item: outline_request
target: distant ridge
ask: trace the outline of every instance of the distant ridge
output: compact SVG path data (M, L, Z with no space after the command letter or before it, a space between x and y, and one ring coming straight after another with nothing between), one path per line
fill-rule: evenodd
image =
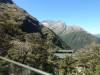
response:
M71 25L67 25L62 21L43 21L42 24L47 27L48 27L53 30L58 34L59 32L63 34L64 32L65 30L66 32L67 33L80 31L85 31L85 30L78 26Z
M52 30L65 42L72 48L74 49L78 49L83 48L89 45L93 42L96 42L97 44L98 40L94 35L93 35L89 33L88 33L82 28L78 26L74 26L73 24L73 26L69 25L66 25L64 22L60 21L44 21L41 23L45 26L46 26Z

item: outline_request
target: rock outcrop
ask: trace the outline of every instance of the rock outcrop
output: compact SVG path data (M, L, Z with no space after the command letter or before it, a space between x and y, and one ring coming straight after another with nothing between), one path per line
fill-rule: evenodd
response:
M11 0L0 0L0 3L8 3L13 4L13 1Z

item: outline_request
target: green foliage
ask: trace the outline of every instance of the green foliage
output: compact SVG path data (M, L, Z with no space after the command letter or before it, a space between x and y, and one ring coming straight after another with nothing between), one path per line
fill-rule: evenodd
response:
M100 71L99 73L100 69L99 67L100 65L100 44L95 45L94 43L92 46L87 49L89 50L85 49L87 50L80 52L79 53L77 57L78 61L78 65L80 65L85 68L84 74L85 72L86 74L87 75L99 75Z
M54 59L56 59L53 53L56 50L61 49L61 47L56 45L53 41L54 37L56 37L56 35L49 29L43 26L43 27L38 25L36 19L32 18L30 18L34 20L32 20L33 28L36 24L37 27L40 27L39 30L39 32L35 32L31 33L23 32L21 28L26 16L31 16L24 11L17 7L16 5L12 4L0 4L0 55L1 55L8 58L21 63L37 68L45 71L48 72L55 74L55 66L58 66L55 61ZM20 67L10 63L6 63L1 60L0 61L0 71L1 69L0 73L2 73L1 75L8 75L12 73L12 74L17 75L25 75L20 73L26 72L24 73L28 72L24 69ZM37 74L31 73L29 74L34 75L36 75ZM8 73L6 74L2 74L4 73ZM9 67L4 67L7 66ZM5 70L6 72L3 71ZM27 21L29 21L28 19ZM41 31L41 35L40 33ZM57 43L59 43L58 41ZM4 64L6 65L3 65Z
M72 57L68 56L67 57L59 61L58 60L59 66L59 72L60 70L59 75L69 75L73 73L74 73L75 67L75 61Z
M67 34L66 34L63 36L60 37L70 46L74 49L77 49L84 48L94 42L97 43L98 41L98 39L92 35L85 32L85 31L82 31L78 32L74 32Z
M4 17L5 15L8 19L9 18L13 15L9 12L4 13Z
M34 67L44 71L52 73L54 75L75 75L77 71L76 67L79 66L86 69L83 72L87 75L99 75L100 73L100 45L93 45L89 48L82 52L80 52L75 56L77 57L67 57L63 59L60 59L55 56L54 56L53 52L55 52L55 51L63 48L64 50L64 47L59 45L62 45L62 41L58 42L59 40L58 40L59 38L49 29L45 27L44 26L40 28L41 33L43 33L43 35L42 36L39 32L33 33L27 33L22 31L20 27L22 24L25 16L28 15L28 14L21 10L18 10L16 6L15 5L5 4L1 4L0 7L0 45L0 54L3 56L18 62ZM69 36L63 37L63 38L65 42L73 45L73 48L83 47L83 46L91 43L96 40L93 36L89 35L84 32L79 32L81 33L76 33L76 35L73 34L75 33L69 34L67 35ZM9 73L13 73L15 75L25 75L20 73L26 72L28 72L24 69L20 67L4 61L0 60L0 74L3 75L9 75ZM38 75L36 74L32 72L31 71L29 75ZM56 45L55 43L54 41L56 41ZM9 71L13 70L12 71L12 72ZM75 43L78 42L77 44ZM16 71L19 70L21 71ZM8 74L3 74L6 73ZM58 46L57 44L58 43Z

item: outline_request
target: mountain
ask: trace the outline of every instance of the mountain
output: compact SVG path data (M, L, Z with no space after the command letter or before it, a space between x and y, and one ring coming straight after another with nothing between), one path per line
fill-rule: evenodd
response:
M63 42L63 40L58 37L53 31L46 27L41 24L37 19L26 12L26 11L19 7L10 0L0 0L0 56L2 56L9 59L22 63L41 70L52 73L55 73L53 67L54 69L55 62L54 64L54 60L58 57L54 56L54 52L56 52L58 50L66 49L70 49L70 46L69 46ZM13 64L6 62L5 61L0 59L0 75L12 75L40 75L33 72L29 71L29 69L25 69L14 64Z
M98 40L99 38L99 44L100 42L100 34L96 34L94 35Z
M66 33L68 33L76 31L84 31L81 27L77 26L66 25L63 21L43 21L43 23L42 21L43 25L49 27L49 28L54 30L56 33L58 30L58 34L60 32L64 33L62 32L66 30Z
M100 36L96 36L99 38L100 38Z
M14 48L15 42L19 43L23 43L25 44L30 43L32 45L36 45L36 49L39 49L40 48L39 45L44 42L46 43L45 48L45 49L49 51L50 50L52 49L52 51L59 49L65 49L70 48L70 47L66 45L65 47L65 45L61 39L54 33L49 29L41 24L36 18L30 15L24 10L21 8L17 6L11 1L13 0L0 0L0 54L5 55L8 50L9 52L9 49ZM42 44L41 46L43 47L44 45ZM31 46L33 47L35 46Z
M69 25L66 25L64 22L60 21L43 21L42 24L47 27L54 31L60 38L72 48L74 49L78 49L83 48L89 45L94 42L98 42L98 39L94 36L91 34L86 32L85 30L78 26L74 26L73 24L73 26Z
M11 0L0 0L0 3L6 3L13 4L13 1Z
M96 36L98 38L100 38L100 34L95 34L97 35L93 35Z

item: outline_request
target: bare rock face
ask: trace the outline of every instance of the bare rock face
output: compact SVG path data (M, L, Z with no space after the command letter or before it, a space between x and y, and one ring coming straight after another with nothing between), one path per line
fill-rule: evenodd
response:
M62 34L60 33L64 34L64 32L69 33L74 32L83 31L85 30L81 28L81 27L73 25L67 25L62 21L43 21L42 24L47 27L53 30L58 34Z
M33 17L30 15L24 10L20 8L14 4L13 4L12 0L0 0L0 4L1 2L0 7L0 21L1 19L0 23L1 21L4 25L5 22L5 26L9 26L10 28L11 25L15 25L13 27L15 26L15 28L12 29L15 29L17 28L18 31L19 29L23 31L24 32L31 33L36 32L40 32L39 29L40 28L39 21L34 17ZM9 32L11 29L6 29L6 32ZM8 22L9 25L7 25Z
M13 1L11 0L0 0L0 3L8 3L13 4Z
M21 28L22 26L22 31L30 33L35 32L39 32L40 31L39 28L40 28L39 21L35 20L37 19L33 19L29 16L26 16L25 19L24 18Z
M42 39L43 36L45 35L43 35L45 33L41 31L43 27L41 27L41 25L40 25L39 21L36 18L27 13L26 11L21 8L20 7L16 6L16 4L14 4L12 0L0 0L0 54L5 55L6 53L11 48L12 45L10 44L10 41L12 41L13 40L14 41L14 40L20 40L21 43L24 40L24 41L27 41L30 40L33 41L35 39L31 40L31 38L29 39L29 37L26 38L23 38L27 36L27 34L30 35L30 37L33 35L34 35L34 37L31 37L34 38L35 37L37 40ZM35 37L35 34L37 34L37 36ZM36 41L34 43L35 43L39 41ZM30 34L30 33L32 33ZM42 36L42 37L41 36ZM40 40L41 41L41 40Z

